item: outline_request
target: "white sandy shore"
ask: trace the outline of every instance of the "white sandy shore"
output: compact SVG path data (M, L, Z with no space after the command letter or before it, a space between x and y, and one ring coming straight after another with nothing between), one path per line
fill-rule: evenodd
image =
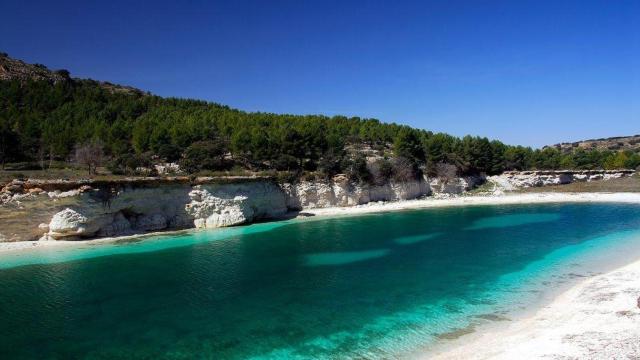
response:
M604 203L608 202L623 203L640 203L640 193L527 193L523 194L487 195L464 196L436 199L430 198L392 202L372 203L350 207L338 207L311 209L304 209L302 213L318 216L353 215L379 212L426 208L481 205L504 205L550 203L584 203L595 202Z
M489 195L460 196L438 199L430 198L392 202L379 202L349 207L339 207L308 209L302 211L299 218L303 219L309 215L325 217L348 215L355 215L380 212L427 208L482 205L509 205L518 204L596 202L640 203L640 193L530 193L524 194ZM166 231L118 237L76 241L33 241L11 242L0 242L0 253L19 251L24 249L55 246L73 246L84 243L96 244L111 242L129 238L146 237L173 233Z
M82 245L83 244L100 246L100 244L111 243L119 241L164 235L177 234L196 230L194 229L188 229L184 230L162 231L114 237L107 237L94 239L70 241L61 240L53 241L29 241L7 242L0 242L0 254L21 251L27 249L55 247L74 246Z
M578 284L559 296L551 303L529 318L517 321L503 328L460 337L447 345L443 351L425 354L425 358L434 359L535 359L539 358L558 359L640 359L640 260L614 271L588 279Z

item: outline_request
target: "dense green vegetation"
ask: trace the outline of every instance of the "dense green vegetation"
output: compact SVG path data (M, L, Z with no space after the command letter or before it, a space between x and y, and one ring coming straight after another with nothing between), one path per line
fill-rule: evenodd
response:
M458 174L488 173L493 174L508 170L577 168L581 169L635 167L640 166L640 156L636 153L603 151L577 151L565 155L554 149L534 150L530 148L509 146L486 138L467 136L460 138L395 124L386 124L374 119L349 118L341 116L330 117L314 115L304 116L263 113L248 113L213 103L186 99L166 98L133 92L113 92L93 80L67 80L54 84L44 81L0 81L0 159L3 165L8 162L28 162L46 168L51 161L73 161L83 146L102 149L104 162L114 173L133 174L137 168L161 161L177 161L189 172L238 168L254 171L279 170L298 173L313 172L327 176L343 172L363 181L371 181L371 169L386 177L423 172L435 174L441 164L453 164ZM362 154L363 149L372 150L388 158L372 167L366 163Z

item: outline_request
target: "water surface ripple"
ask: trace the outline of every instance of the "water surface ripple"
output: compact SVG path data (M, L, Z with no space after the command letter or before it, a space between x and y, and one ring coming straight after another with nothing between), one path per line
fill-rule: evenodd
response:
M547 296L551 290L640 256L640 207L635 205L595 204L486 206L420 210L306 221L291 221L159 237L140 241L33 250L0 258L0 359L94 358L163 359L212 358L218 359L373 358L410 357L434 344L471 332L487 323L507 321Z

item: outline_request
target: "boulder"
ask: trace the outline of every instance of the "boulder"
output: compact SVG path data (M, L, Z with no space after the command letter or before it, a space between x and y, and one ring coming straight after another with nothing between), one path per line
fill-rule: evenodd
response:
M111 222L111 216L106 216L102 215L93 217L91 220L89 218L75 210L68 208L66 208L53 216L48 226L49 232L47 233L48 237L55 239L74 239L82 237L89 237L94 236L97 231L103 226Z

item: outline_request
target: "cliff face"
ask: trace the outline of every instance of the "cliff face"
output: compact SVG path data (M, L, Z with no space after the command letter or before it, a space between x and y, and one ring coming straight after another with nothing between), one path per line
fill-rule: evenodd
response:
M515 190L519 188L537 187L553 185L559 185L568 184L574 182L589 182L593 181L614 179L632 175L636 172L633 170L576 170L577 171L569 170L564 171L550 170L548 171L534 171L508 172L487 178L487 180L497 185L499 189L507 191Z
M156 231L192 228L213 228L245 224L261 220L282 218L287 212L315 208L362 205L370 202L407 200L432 195L438 196L464 193L485 181L483 177L457 178L447 182L427 178L406 182L391 182L381 185L357 184L339 176L329 181L304 181L296 183L278 184L267 178L240 178L216 179L209 178L131 179L107 182L32 182L14 181L5 185L0 193L0 241L51 240L66 240L127 235ZM541 171L509 172L485 179L495 184L498 192L528 187L565 184L570 182L604 180L633 175L634 170L614 171Z
M186 182L182 181L121 183L116 188L106 189L103 184L92 184L70 189L70 185L58 184L64 191L51 189L52 185L37 187L16 180L4 187L3 195L6 202L0 207L0 241L45 240L76 239L125 235L155 231L190 228L213 228L244 224L265 219L278 219L288 212L310 208L359 205L375 201L392 201L412 199L439 193L455 194L468 190L483 178L461 178L444 185L438 180L424 178L409 182L393 182L378 186L352 183L340 176L330 181L313 182L307 181L294 184L279 184L267 179L210 183L206 181Z

